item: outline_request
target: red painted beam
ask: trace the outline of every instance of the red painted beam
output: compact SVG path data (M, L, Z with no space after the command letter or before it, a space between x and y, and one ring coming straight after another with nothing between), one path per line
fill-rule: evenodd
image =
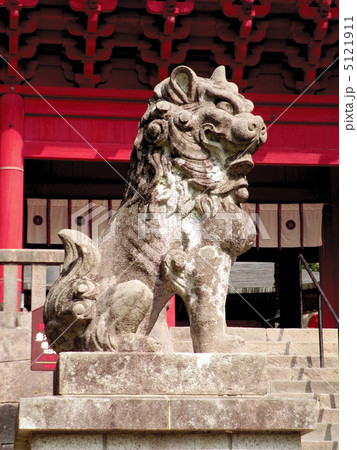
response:
M27 86L17 86L13 89L23 96L25 113L24 154L25 158L83 160L128 161L137 130L137 124L146 108L146 104L152 93L151 91L83 89L65 88L60 89L50 88L41 88L41 92L48 104ZM254 157L256 164L281 165L338 165L338 97L305 95L300 97L289 95L249 94L245 96L255 103L254 112L262 116L268 127L268 141ZM0 86L0 91L8 91L8 87Z
M24 157L30 159L82 160L88 161L93 160L99 161L104 159L108 161L129 161L131 152L132 146L123 144L119 145L113 144L93 143L93 148L84 143L76 143L66 142L58 143L35 141L24 141ZM253 161L258 165L297 165L312 166L316 165L321 166L338 166L339 162L339 158L338 149L319 149L297 148L275 148L263 146L258 152L254 154Z
M132 148L132 144L116 144L94 143L90 143L90 146L84 142L56 142L34 141L24 141L24 157L30 159L44 159L67 160L79 160L88 161L92 160L123 161L129 161Z
M339 166L339 154L338 149L325 149L291 148L273 148L262 146L259 151L253 155L253 160L256 165L279 165L310 166Z

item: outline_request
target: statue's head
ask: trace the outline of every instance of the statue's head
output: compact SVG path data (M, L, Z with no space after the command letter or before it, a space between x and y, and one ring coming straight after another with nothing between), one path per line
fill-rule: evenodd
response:
M181 66L175 69L170 76L155 87L153 96L149 102L148 108L141 120L132 155L129 179L131 185L135 190L129 186L124 199L135 197L135 191L143 198L149 201L157 185L165 179L171 170L177 170L189 180L189 184L197 190L216 195L233 193L237 204L246 201L248 196L246 175L254 168L252 156L266 140L267 136L265 125L261 117L252 114L253 104L239 93L236 85L226 80L224 66L218 67L209 79L198 77L189 67Z

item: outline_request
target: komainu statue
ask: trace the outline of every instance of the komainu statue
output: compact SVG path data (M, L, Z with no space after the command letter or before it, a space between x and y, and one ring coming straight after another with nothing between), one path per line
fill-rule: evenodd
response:
M224 66L218 67L209 79L198 77L189 67L181 66L173 70L171 76L157 85L141 120L131 156L127 187L120 207L101 234L97 244L77 230L63 230L59 233L65 248L65 260L62 272L49 293L44 310L45 331L55 351L160 351L161 343L152 336L158 317L174 294L178 294L183 299L189 316L194 352L241 352L241 339L226 332L225 305L230 269L237 256L251 248L255 234L255 227L244 202L248 199L248 185L246 176L253 168L252 156L267 139L266 128L262 118L251 114L254 105L239 93L236 85L226 80Z

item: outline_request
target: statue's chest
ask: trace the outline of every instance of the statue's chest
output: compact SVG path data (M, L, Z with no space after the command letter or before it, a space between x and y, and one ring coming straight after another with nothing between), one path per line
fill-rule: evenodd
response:
M200 247L210 245L220 248L231 255L238 255L248 250L253 245L254 239L256 233L254 224L250 216L246 211L237 208L236 212L219 212L212 218L204 216L197 217L193 215L184 219L181 224L181 229L182 241L184 244L184 248L190 249L194 247Z

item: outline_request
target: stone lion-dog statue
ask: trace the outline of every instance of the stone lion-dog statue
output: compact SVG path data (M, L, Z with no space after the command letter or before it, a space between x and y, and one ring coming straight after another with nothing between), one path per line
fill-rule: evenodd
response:
M189 67L181 66L174 69L171 76L158 84L139 125L131 156L126 189L121 205L99 237L97 246L81 232L63 229L59 234L64 244L65 259L62 271L49 293L44 308L45 332L55 351L161 351L161 344L153 332L171 296L178 294L183 300L188 313L194 352L242 352L242 339L226 332L225 306L230 269L238 256L252 247L255 234L255 226L244 203L248 198L248 185L246 176L253 168L252 156L266 140L267 134L262 117L251 114L254 105L239 93L236 85L226 80L224 66L218 67L209 79L200 78Z

